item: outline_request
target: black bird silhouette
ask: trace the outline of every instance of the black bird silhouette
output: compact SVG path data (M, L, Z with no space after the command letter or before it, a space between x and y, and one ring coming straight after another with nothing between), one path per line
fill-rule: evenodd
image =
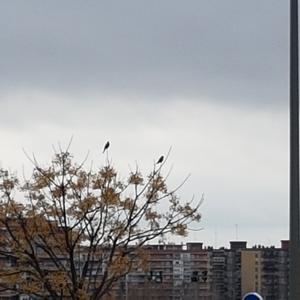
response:
M110 143L111 142L107 141L104 147L103 152L103 153L109 148L110 144Z
M162 156L158 159L157 164L158 164L162 163L164 159L164 156Z

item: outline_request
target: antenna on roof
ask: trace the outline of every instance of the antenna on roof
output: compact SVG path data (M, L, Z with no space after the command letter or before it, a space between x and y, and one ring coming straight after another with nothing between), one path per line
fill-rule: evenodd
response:
M235 224L235 238L238 242L238 224Z
M214 248L217 248L218 237L218 233L216 228L215 227L214 234Z

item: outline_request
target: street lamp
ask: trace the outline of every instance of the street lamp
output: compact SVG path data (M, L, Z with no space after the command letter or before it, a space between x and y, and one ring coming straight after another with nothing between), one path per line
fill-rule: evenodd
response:
M300 210L299 203L299 72L298 49L298 0L290 0L290 270L289 287L290 289L289 300L300 300L300 232L299 228L300 224L299 219Z

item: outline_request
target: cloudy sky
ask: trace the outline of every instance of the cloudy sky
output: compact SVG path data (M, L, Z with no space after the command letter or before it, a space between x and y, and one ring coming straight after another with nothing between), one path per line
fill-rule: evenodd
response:
M191 172L191 177L180 192L182 199L206 195L202 208L202 232L192 232L187 240L200 241L215 246L228 245L230 240L243 239L252 244L278 245L280 240L288 237L288 2L280 0L253 0L249 1L231 0L187 0L135 0L117 1L113 0L59 1L10 0L0 2L0 136L1 140L0 157L1 166L19 171L31 168L22 149L30 153L34 152L42 163L49 161L53 152L52 145L66 145L73 135L72 151L80 161L90 149L90 159L100 166L104 159L100 152L107 139L111 141L110 157L124 176L136 162L145 173L150 170L154 160L173 147L166 168L173 168L169 183L173 187Z

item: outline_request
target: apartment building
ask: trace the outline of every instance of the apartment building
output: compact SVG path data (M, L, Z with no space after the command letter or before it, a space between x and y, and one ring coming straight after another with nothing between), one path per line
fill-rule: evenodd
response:
M205 300L240 300L244 294L255 291L262 295L265 300L288 300L288 274L289 270L288 241L283 241L280 248L257 246L248 249L246 241L232 241L229 248L215 249L211 247L203 247L203 243L188 243L184 245L168 244L148 245L144 247L148 255L148 262L146 270L137 267L115 284L111 293L118 300L192 300L196 299ZM19 299L35 299L25 295L17 295L4 290L0 295L0 299L14 300ZM90 265L91 273L100 276L105 268L105 264L98 266L95 262ZM85 253L84 249L78 249L78 266L79 272L85 260ZM15 262L4 257L0 258L0 266L7 266ZM44 265L51 270L52 266L50 261L45 258ZM43 259L43 253L39 256Z
M231 241L229 249L223 247L219 249L208 248L209 250L211 259L210 262L212 269L212 292L214 296L214 300L241 300L241 253L242 249L246 249L247 242L243 241Z
M288 272L289 268L288 255L288 244L285 240L280 248L259 246L248 249L246 241L232 241L229 249L225 248L215 249L211 247L203 248L202 243L190 243L185 246L179 245L157 245L149 246L148 251L150 251L149 262L149 272L143 275L139 272L130 274L127 278L126 288L128 299L168 299L177 300L182 299L239 300L248 292L258 292L267 300L282 300L288 298Z
M242 295L248 292L255 291L262 295L265 300L283 300L288 299L288 283L289 265L288 246L286 241L282 241L282 244L280 248L270 247L263 247L261 246L250 249L246 249L241 252L241 278L242 286L241 285Z
M241 252L241 289L242 295L245 295L246 293L255 291L261 294L262 288L262 268L263 270L262 263L262 251L254 249L248 249Z
M212 282L210 260L210 252L206 249L202 249L202 243L189 243L185 246L181 245L157 245L147 246L147 250L149 254L149 259L148 272L144 273L140 270L130 273L127 277L126 291L129 299L168 299L173 300L188 299L195 299L212 300Z

